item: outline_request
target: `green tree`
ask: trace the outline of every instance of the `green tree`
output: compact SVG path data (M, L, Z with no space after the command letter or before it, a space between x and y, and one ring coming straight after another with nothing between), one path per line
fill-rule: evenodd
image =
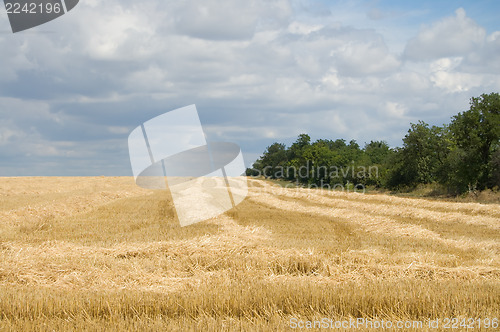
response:
M387 178L389 170L391 166L390 162L391 158L395 152L389 146L385 141L371 141L370 143L366 144L363 150L365 154L369 161L366 165L373 166L368 170L372 170L369 175L365 181L365 185L373 185L377 187L383 187L387 182ZM375 173L372 171L375 170Z
M471 98L469 110L454 116L450 126L450 130L452 134L455 145L453 153L454 161L451 165L450 171L455 175L454 183L460 191L475 189L484 189L494 183L493 177L494 167L492 163L492 156L499 149L500 143L500 95L497 93L491 93Z
M311 137L307 134L303 134L305 133L299 135L296 141L290 147L287 151L287 155L288 161L287 165L292 170L298 171L302 167L307 167L307 160L304 153L310 145ZM307 182L307 178L298 179L298 173L291 171L286 174L288 180L294 181L298 180L303 182Z
M500 149L496 149L492 156L491 165L491 171L492 169L491 176L491 187L494 188L496 187L498 190L500 187Z
M443 168L446 160L447 151L446 146L446 127L430 126L421 120L416 124L411 124L411 127L403 140L403 147L397 150L396 155L391 161L393 165L388 183L390 187L412 187L418 184L424 184L433 182L438 180L440 172Z
M294 160L295 159L299 160L303 160L303 152L306 147L310 145L310 143L311 139L309 135L304 133L299 135L296 141L290 147L287 152L289 161L290 160Z
M364 151L366 154L370 159L371 163L376 164L380 164L378 165L385 163L387 158L391 152L389 145L384 141L371 141L370 143L366 144L365 143Z
M281 170L286 166L287 162L287 154L286 145L276 142L266 148L266 150L262 156L254 163L253 168L259 171L263 175L267 177L276 178L276 174L280 173Z

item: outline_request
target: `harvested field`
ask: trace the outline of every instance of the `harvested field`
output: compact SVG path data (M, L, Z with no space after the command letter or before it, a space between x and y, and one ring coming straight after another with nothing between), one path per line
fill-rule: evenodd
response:
M500 204L457 203L376 195L277 187L263 181L250 180L249 197L236 208L223 215L182 229L175 218L175 211L168 192L146 190L136 187L132 178L0 178L0 330L101 330L258 331L291 329L291 320L311 321L326 318L339 321L359 318L390 321L421 321L425 331L429 320L449 318L500 319ZM362 325L358 330L377 330ZM406 330L423 330L417 326ZM447 330L441 323L439 330Z

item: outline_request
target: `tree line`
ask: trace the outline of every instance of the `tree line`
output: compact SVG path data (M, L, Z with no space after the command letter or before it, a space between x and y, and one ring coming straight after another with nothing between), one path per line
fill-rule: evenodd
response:
M320 139L312 143L309 135L301 134L291 146L276 142L267 147L262 155L247 172L247 176L263 176L274 179L282 179L313 187L332 188L348 186L371 186L396 190L410 190L421 184L438 183L451 194L457 194L500 186L500 96L497 92L470 98L470 109L452 117L451 122L442 126L430 126L424 122L412 123L404 138L402 147L392 148L384 141L371 141L362 147L355 141Z

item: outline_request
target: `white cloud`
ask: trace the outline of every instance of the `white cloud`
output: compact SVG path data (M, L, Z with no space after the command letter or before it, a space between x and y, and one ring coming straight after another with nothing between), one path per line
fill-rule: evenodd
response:
M383 107L383 111L388 115L393 118L403 118L407 110L407 108L403 105L399 103L395 102L386 102Z
M476 49L465 58L462 65L462 70L472 73L495 74L500 75L500 31L495 31L486 38L486 41L481 48Z
M161 68L156 65L149 67L145 69L141 69L135 72L130 73L126 79L125 78L126 85L129 91L138 92L145 92L143 91L152 92L163 92L168 90L173 87L173 83L168 81L167 75Z
M115 134L127 134L127 135L131 132L131 128L127 127L111 126L107 128L110 133Z
M19 129L11 125L7 124L3 124L0 128L0 146L5 145L12 144L13 140L22 138L24 136L24 132L23 132Z
M321 25L313 25L305 23L294 21L289 25L287 31L293 34L303 35L307 35L311 33L322 29L324 27Z
M456 69L461 63L463 59L462 57L455 57L453 58L441 58L430 63L430 69L432 72L447 71L452 71Z
M0 59L2 59L2 65L0 65L0 82L6 82L16 80L18 77L18 72L24 70L31 70L37 66L27 58L26 52L29 47L27 42L17 40L13 41L0 35Z
M431 76L431 80L437 87L442 88L449 92L457 92L468 91L475 87L480 87L482 82L482 78L480 75L476 75L464 73L454 72L441 71L437 71Z
M71 160L76 150L80 155L81 169L91 169L104 164L127 175L128 167L126 143L127 130L155 116L178 107L196 103L208 131L216 139L241 143L245 152L255 156L273 141L289 141L304 131L316 138L335 138L356 139L361 143L373 139L384 139L397 146L411 122L421 119L434 124L448 122L450 116L464 110L470 97L500 89L500 32L485 34L485 30L465 15L462 10L425 28L413 39L407 32L416 30L405 26L397 31L376 28L379 21L370 21L371 30L355 24L363 17L366 21L366 8L355 3L330 11L309 1L259 0L226 2L185 0L181 2L114 0L90 0L81 3L73 12L47 26L56 33L0 35L0 103L2 156L33 155L53 161L40 150L45 145L50 156ZM408 44L402 56L387 41L396 35L404 35ZM54 165L40 159L38 165ZM376 19L384 13L372 13Z
M210 40L248 40L252 38L259 23L263 20L276 20L281 21L287 19L291 13L290 3L285 0L273 0L265 2L257 0L241 0L225 1L207 0L202 2L192 1L173 2L175 4L169 7L173 10L169 13L174 16L174 27L177 32L192 37Z
M257 23L259 13L253 1L235 1L215 2L206 1L202 2L185 1L177 3L179 7L176 11L175 26L178 32L193 37L205 39L221 40L244 39L251 39L254 33Z
M83 45L83 51L88 54L91 58L107 60L137 59L144 58L154 53L156 48L152 42L153 37L155 33L155 26L158 22L149 15L149 10L154 9L150 7L144 8L140 5L135 4L130 7L124 6L112 0L105 3L101 9L89 8L83 5L80 11L80 15L74 15L78 23Z
M343 47L341 49L337 54L338 64L338 69L341 74L356 76L365 75L384 74L394 72L399 67L400 62L394 55L390 54L385 44L381 39L378 38L369 42L357 42L349 43ZM366 60L370 58L370 62Z
M406 58L412 60L429 60L444 57L462 56L472 52L483 45L486 36L486 32L484 28L480 26L470 18L466 16L466 12L462 7L455 11L455 16L445 18L434 24L423 28L417 37L412 39L407 45L404 53Z

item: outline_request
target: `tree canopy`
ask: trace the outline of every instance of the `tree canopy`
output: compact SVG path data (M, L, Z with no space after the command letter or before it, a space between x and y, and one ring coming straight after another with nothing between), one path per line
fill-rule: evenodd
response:
M450 124L439 126L430 126L424 122L412 123L404 138L402 147L392 149L385 141L369 141L362 149L354 139L348 143L343 139L330 140L322 138L312 143L309 134L300 134L295 142L289 147L279 143L272 143L254 164L252 169L247 170L247 175L262 175L275 179L280 178L299 183L325 187L331 187L340 184L354 184L371 185L393 189L411 188L421 184L438 183L446 187L450 193L460 193L472 190L480 190L500 186L500 96L497 92L471 98L469 110L459 113L452 117Z

